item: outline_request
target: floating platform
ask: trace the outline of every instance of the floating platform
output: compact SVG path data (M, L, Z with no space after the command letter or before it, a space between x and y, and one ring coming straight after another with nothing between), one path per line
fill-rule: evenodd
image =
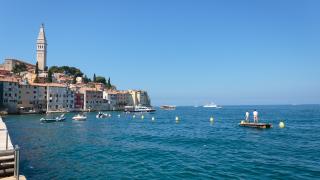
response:
M247 122L241 121L243 122L239 123L239 126L245 127L258 128L263 129L272 128L272 124L268 123L257 123L251 122L253 123Z

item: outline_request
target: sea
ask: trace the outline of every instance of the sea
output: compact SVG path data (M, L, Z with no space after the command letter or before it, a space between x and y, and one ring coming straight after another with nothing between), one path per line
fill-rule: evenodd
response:
M320 105L280 105L278 106L225 106L220 109L197 107L179 107L171 111L158 109L153 113L136 114L120 112L107 112L113 116L103 119L96 119L96 112L87 113L88 119L82 122L71 120L75 113L66 113L66 122L48 123L42 123L38 120L45 115L8 115L4 119L10 134L13 144L19 145L21 158L20 165L20 172L31 180L62 179L201 179L320 179ZM239 122L244 119L246 111L252 112L255 108L259 112L260 122L273 123L273 129L258 129L239 126ZM279 128L279 122L284 122L285 128Z

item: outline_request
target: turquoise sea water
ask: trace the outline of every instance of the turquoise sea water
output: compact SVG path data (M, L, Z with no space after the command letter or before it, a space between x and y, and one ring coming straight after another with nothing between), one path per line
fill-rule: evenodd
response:
M153 114L144 114L143 121L138 114L134 120L131 114L126 114L118 112L111 112L113 116L108 119L95 119L96 113L88 113L88 120L83 122L76 122L71 119L73 113L67 114L68 119L61 123L39 123L40 115L7 116L5 120L13 142L21 147L21 172L29 179L165 179L320 179L320 105L302 105L300 106L227 106L221 109L211 109L188 107L179 107L174 111L164 111L159 109ZM251 111L256 108L258 110L262 121L273 123L274 128L262 130L247 128L238 126L239 121L243 119L244 114L247 110ZM280 120L285 120L286 128L280 129L278 125ZM215 117L214 124L209 121L211 115ZM175 116L179 116L180 122L176 123ZM151 116L155 116L155 122L151 121ZM117 114L121 114L120 119Z

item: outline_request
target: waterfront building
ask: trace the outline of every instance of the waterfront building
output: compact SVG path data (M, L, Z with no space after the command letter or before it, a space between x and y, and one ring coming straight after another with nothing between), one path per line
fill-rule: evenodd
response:
M74 93L67 85L55 83L48 83L47 86L47 111L50 112L60 112L73 111L74 107Z
M110 110L110 107L108 101L105 99L103 99L103 91L101 91L95 88L82 87L80 90L80 91L84 96L84 110L87 111L97 111Z
M6 111L9 113L17 113L17 109L18 93L19 90L18 79L14 77L0 77L0 110L2 111Z
M108 100L110 104L112 110L124 110L125 108L125 106L134 106L133 101L131 94L127 91L111 90L107 90L109 91L104 91L103 98L104 96L104 99Z
M37 83L28 83L24 82L19 84L19 90L17 108L20 114L21 113L34 113L45 112L47 107L47 95L46 97L47 91L47 87L45 84Z
M76 111L80 111L84 109L84 94L79 92L76 92L75 95L74 103L74 107Z
M47 43L45 34L44 25L42 24L40 28L40 30L38 36L36 46L37 44L37 58L38 66L39 70L45 71L47 68L46 64L47 60Z
M147 91L137 90L129 90L127 91L131 94L132 98L134 107L135 106L139 105L146 106L151 106L151 102L148 94Z

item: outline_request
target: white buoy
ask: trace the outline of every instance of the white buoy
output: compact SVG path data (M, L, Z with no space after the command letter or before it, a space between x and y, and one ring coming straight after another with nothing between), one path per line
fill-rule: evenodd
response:
M143 116L142 114L141 119L144 119L144 115Z
M155 117L152 117L151 120L154 121L155 119Z
M133 119L134 118L137 116L133 115Z
M284 128L285 126L285 124L282 120L279 124L280 129L281 128Z
M111 114L109 114L109 117L111 117Z
M179 117L177 115L175 118L176 121L179 121Z
M118 116L120 119L120 114Z
M212 117L210 117L210 122L214 122L214 118Z

